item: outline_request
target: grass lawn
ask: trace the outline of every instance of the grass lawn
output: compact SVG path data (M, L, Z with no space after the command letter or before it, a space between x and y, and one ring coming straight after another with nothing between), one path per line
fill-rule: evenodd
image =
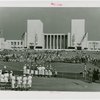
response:
M77 64L67 63L55 62L51 64L55 66L53 67L59 72L64 72L75 73L79 73L83 71L84 69L84 64ZM16 71L20 70L23 70L23 67L25 63L21 62L6 62L0 61L0 69L2 69L5 64L9 70L18 70ZM92 68L92 69L96 68L97 70L98 67L91 64L87 64L87 68Z
M100 84L98 83L88 83L81 80L72 79L62 78L55 78L51 77L53 78L39 77L33 77L32 90L33 92L33 90L36 91L100 91ZM53 63L51 64L55 65L55 69L58 71L63 72L68 72L75 73L83 71L84 65L82 64L78 64L64 63L60 63L56 62L58 63ZM2 69L4 65L6 65L8 69L13 70L22 70L23 68L24 63L16 62L4 62L0 61L0 69ZM90 64L87 64L88 69L89 68L91 67L93 70L93 68L97 68L97 67Z
M37 77L33 77L33 79L32 90L37 91L100 91L100 84L98 83L89 83L79 80L70 79L62 78L51 78Z

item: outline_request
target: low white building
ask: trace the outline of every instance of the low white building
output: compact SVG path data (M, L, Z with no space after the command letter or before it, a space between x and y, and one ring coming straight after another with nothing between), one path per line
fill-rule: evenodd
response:
M88 50L93 51L99 51L100 49L100 41L88 41Z
M13 49L18 50L23 49L23 41L21 40L6 40L5 43L5 49Z

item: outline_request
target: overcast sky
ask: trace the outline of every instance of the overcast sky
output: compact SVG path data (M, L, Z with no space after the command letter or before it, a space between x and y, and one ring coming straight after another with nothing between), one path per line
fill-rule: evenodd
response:
M27 31L26 29L27 23L27 19L39 19L43 22L44 26L44 33L52 33L50 32L59 33L66 33L71 32L71 19L85 19L86 32L90 33L89 34L89 40L100 40L100 8L33 8L21 8L17 7L19 8L0 8L0 29L2 29L4 34L4 37L7 39L20 39L22 33L26 32Z

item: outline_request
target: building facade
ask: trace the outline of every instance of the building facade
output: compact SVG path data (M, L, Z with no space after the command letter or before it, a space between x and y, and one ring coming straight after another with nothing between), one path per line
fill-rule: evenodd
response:
M23 41L21 40L6 40L5 43L5 49L13 49L11 50L15 49L13 50L19 50L23 49Z
M70 32L71 36L70 38L69 36L71 43L70 41L71 46L76 48L76 47L80 46L83 48L81 49L88 48L88 33L85 32L85 20L83 19L73 19L71 22L71 34Z
M21 50L27 48L27 49L38 50L64 50L69 49L69 47L76 49L78 48L76 47L81 47L83 51L84 49L91 50L100 50L100 41L88 41L88 34L89 33L85 32L85 20L83 19L72 19L71 22L71 32L67 33L44 33L43 30L43 22L40 20L27 20L27 32L23 33L21 37L21 40L6 40L2 37L0 37L0 49L4 49Z
M68 39L67 34L63 33L44 33L43 30L43 23L39 20L28 20L27 23L27 32L25 33L24 34L23 40L24 48L33 49L40 49L45 50L43 49L47 50L50 49L48 50L52 49L50 50L55 49L67 49L67 41Z
M27 43L26 44L27 48L34 49L44 49L44 36L43 29L43 25L42 21L38 20L27 20Z
M68 39L67 34L61 33L50 33L46 34L45 32L44 37L44 49L67 49L67 43Z
M88 41L88 50L93 51L99 51L100 49L100 41Z

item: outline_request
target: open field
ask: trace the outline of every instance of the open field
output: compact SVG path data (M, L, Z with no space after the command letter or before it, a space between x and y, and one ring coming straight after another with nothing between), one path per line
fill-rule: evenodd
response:
M100 91L100 85L99 81L98 83L91 83L85 82L81 79L82 80L75 79L61 78L55 77L57 78L51 77L52 78L42 77L35 77L37 76L33 77L32 89L30 90L35 91ZM84 64L75 64L67 63L63 63L55 62L57 63L52 63L53 66L54 64L55 69L59 72L74 73L79 73L83 71L84 67L83 68ZM24 63L16 62L2 62L1 60L0 65L0 69L2 69L5 64L7 67L7 69L12 70L16 70L18 71L23 69L23 67ZM94 68L99 68L95 66L90 64L87 64L87 68L91 68L90 67L93 69Z
M83 71L84 69L84 64L77 64L67 63L55 62L50 65L53 65L55 69L59 72L64 72L75 73L79 73ZM0 61L0 69L2 69L4 65L6 65L8 70L18 70L16 71L20 70L23 70L23 67L25 63L21 62L6 62ZM95 69L93 68L97 69L98 67L91 64L87 64L87 69L90 68Z
M33 77L33 79L32 90L39 91L91 91L89 92L94 91L100 91L100 83L88 83L81 80L68 79L64 78L51 78L37 77Z

